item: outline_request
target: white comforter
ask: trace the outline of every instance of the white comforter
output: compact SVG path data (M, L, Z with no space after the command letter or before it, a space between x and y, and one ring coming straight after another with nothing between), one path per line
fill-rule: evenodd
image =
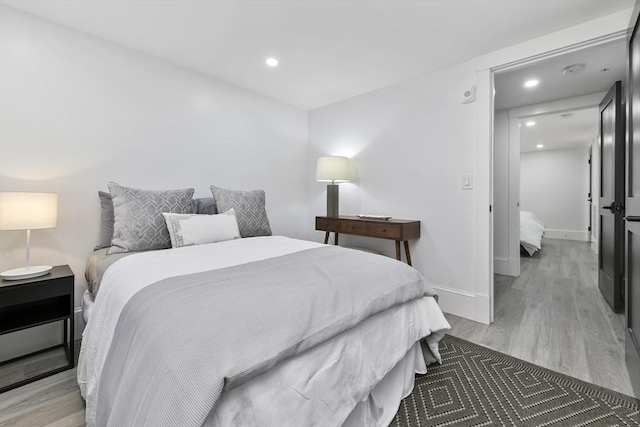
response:
M521 211L520 216L520 240L521 244L530 255L533 255L537 250L541 249L542 238L546 228L542 222L538 219L536 215L531 212L525 211Z
M396 307L368 320L357 327L314 349L282 364L272 371L224 394L207 425L241 425L259 420L265 425L282 421L281 413L287 413L292 426L301 421L321 420L329 425L340 425L347 415L356 424L379 408L373 408L368 412L353 410L359 401L365 401L359 408L372 405L371 399L366 399L380 381L400 360L404 361L403 369L424 371L424 360L415 341L436 331L430 341L432 349L437 355L437 341L449 326L432 297L422 299ZM168 277L232 266L323 246L316 243L277 237L247 239L138 254L121 260L109 268L103 277L101 290L84 334L78 371L78 379L82 394L87 400L87 422L91 425L96 409L95 392L120 314L131 297L146 286ZM355 372L359 373L357 390L334 386L335 382L343 380ZM390 421L388 401L383 415L371 425ZM403 389L407 394L412 384L404 384ZM370 365L363 370L363 363ZM396 409L399 402L392 402Z

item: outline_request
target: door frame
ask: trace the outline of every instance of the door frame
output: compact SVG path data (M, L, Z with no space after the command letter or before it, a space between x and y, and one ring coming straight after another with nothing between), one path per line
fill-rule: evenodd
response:
M526 118L534 118L541 115L558 114L592 108L597 108L607 92L596 93L514 108L508 109L509 133L509 161L508 165L509 173L509 204L507 213L509 226L508 238L509 258L509 271L516 277L520 275L520 211L521 196L520 191L520 181L521 177L520 170L520 131L519 122ZM591 185L588 190L591 191Z
M587 207L589 210L589 225L587 230L588 234L587 233L588 238L587 240L590 244L593 240L593 178L593 143L589 147L589 161L587 162L589 170L589 192L587 195Z
M477 104L475 119L476 151L476 190L475 211L476 223L475 250L476 254L475 277L475 320L487 324L493 323L494 313L493 246L493 167L492 161L494 154L494 73L524 67L546 59L592 47L626 39L629 18L628 11L625 10L560 31L479 57L474 60L476 84Z

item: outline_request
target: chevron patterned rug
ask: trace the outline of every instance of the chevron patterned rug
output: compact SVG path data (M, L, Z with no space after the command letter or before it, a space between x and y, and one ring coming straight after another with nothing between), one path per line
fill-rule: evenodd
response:
M448 335L441 341L440 349L443 360L443 365L432 365L426 374L417 376L414 390L401 404L391 427L485 426L640 426L640 401L613 391L572 378Z

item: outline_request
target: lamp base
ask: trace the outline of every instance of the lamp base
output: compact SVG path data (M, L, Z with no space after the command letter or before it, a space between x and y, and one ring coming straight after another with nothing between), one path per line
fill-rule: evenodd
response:
M29 266L31 267L26 267L9 270L0 273L0 277L5 280L19 280L24 279L33 278L46 275L52 270L52 266Z
M336 184L327 184L327 217L339 217L339 186Z

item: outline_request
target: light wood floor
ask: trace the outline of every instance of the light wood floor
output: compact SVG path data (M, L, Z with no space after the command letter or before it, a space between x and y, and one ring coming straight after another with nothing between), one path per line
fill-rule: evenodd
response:
M85 407L76 380L76 369L71 369L4 393L0 395L0 426L41 427L76 427L85 426ZM12 382L49 370L53 367L66 364L66 359L63 351L59 349L54 351L42 354L8 364L0 367L0 377L4 380L10 377ZM80 341L76 341L75 345L76 353L76 362L80 346Z
M451 315L446 315L452 327L450 334L570 376L629 395L634 395L624 360L624 316L613 312L599 292L597 282L597 259L588 243L564 240L544 239L542 250L531 257L523 255L521 259L521 275L517 278L495 275L495 302L494 323L488 326Z
M629 395L633 394L624 362L624 336L623 317L612 312L597 289L597 260L586 243L545 239L543 249L532 258L523 258L521 277L496 276L495 321L490 327L451 315L446 315L452 327L451 334L559 372L573 376ZM84 426L85 409L76 381L76 370L72 369L0 395L0 426L69 427ZM24 366L24 372L32 372L40 366L48 366L53 362L42 357L40 361L32 361L30 366ZM13 367L10 375L19 375L20 369ZM9 372L0 370L0 376Z

